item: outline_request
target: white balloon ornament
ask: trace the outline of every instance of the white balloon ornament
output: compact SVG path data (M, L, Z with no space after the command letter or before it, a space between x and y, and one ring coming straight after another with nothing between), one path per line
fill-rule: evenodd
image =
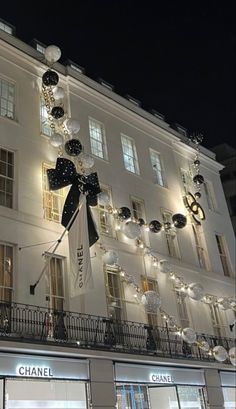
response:
M220 362L221 362L225 361L228 357L228 354L225 348L221 346L215 346L213 349L213 355L216 360Z
M194 330L192 328L188 327L183 329L181 335L183 340L188 343L191 344L195 342L196 340L196 334Z
M230 301L226 298L222 297L217 300L217 301L220 309L225 310L227 310L231 308Z
M76 119L69 118L66 122L65 124L67 129L69 133L73 134L73 135L78 133L80 129L80 125L79 121L75 120Z
M50 140L50 144L54 147L59 147L64 143L64 139L62 135L58 133L53 133L50 137L49 142Z
M46 60L50 63L53 63L59 60L61 56L61 52L60 48L54 45L49 45L45 50L45 56Z
M79 155L79 160L80 160L82 165L85 169L89 169L93 167L94 165L94 161L93 157L88 154L83 153Z
M159 271L162 273L166 274L171 272L171 268L170 263L166 260L162 259L164 260L160 260L159 263Z
M129 238L131 239L135 239L141 236L141 230L140 225L139 225L136 223L131 221L126 223L125 223L122 228L123 233Z
M202 299L204 295L204 290L203 286L199 283L191 283L188 288L187 291L188 296L192 299L198 301Z
M146 291L143 295L141 301L142 303L145 307L147 313L151 313L156 314L161 305L161 300L160 296L157 292L153 291Z
M103 257L103 261L105 264L112 265L118 264L118 256L117 252L113 250L110 250L106 252Z
M228 353L229 357L230 361L231 361L232 365L236 366L236 347L231 348L229 351L229 355Z
M56 100L63 99L65 96L65 92L63 88L58 86L53 90L53 95Z

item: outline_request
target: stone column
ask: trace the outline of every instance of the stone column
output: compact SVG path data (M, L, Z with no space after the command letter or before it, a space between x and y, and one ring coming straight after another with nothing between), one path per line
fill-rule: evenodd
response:
M223 391L222 389L220 375L217 369L206 369L205 372L206 389L207 393L209 408L210 409L224 409L224 404Z
M93 358L95 359L90 359L90 380L91 402L91 409L114 409L116 404L116 393L114 379L114 374L113 363L111 360L99 359Z

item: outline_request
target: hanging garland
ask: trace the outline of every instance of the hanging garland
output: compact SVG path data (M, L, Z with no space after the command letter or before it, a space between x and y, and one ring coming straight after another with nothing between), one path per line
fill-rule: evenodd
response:
M181 285L181 290L185 291L189 297L197 301L202 300L207 303L216 303L225 310L231 308L235 310L236 302L225 298L220 299L210 294L204 295L204 290L200 283L186 284L181 277L174 273L166 260L159 260L145 244L140 238L142 230L158 233L162 231L173 233L175 228L182 229L187 225L187 216L177 213L172 216L172 222L161 223L157 220L153 220L147 223L141 218L137 219L131 217L131 211L128 207L112 208L109 204L109 198L105 193L100 191L97 175L90 172L95 160L89 155L84 153L82 145L76 137L80 129L79 121L69 117L64 108L63 99L65 95L64 89L58 85L60 76L52 69L53 64L61 58L61 51L57 46L51 45L45 49L45 56L49 69L42 75L42 93L52 132L50 139L50 144L58 149L58 157L56 169L49 169L48 176L50 189L55 190L63 186L72 185L66 201L63 214L64 218L69 211L72 215L77 206L78 196L74 204L74 191L75 187L79 190L77 196L82 192L87 194L87 205L95 206L98 198L99 203L107 207L108 212L117 220L117 229L121 229L128 238L135 239L137 247L143 248L145 254L151 258L154 266L159 268L162 273L169 273L170 278L174 280L177 286ZM154 291L142 291L131 275L119 266L121 276L126 283L134 288L136 292L135 297L138 303L143 304L147 312L156 314L159 309L162 317L185 342L196 345L220 362L224 361L229 357L232 364L236 366L236 348L231 348L228 353L221 345L211 348L205 340L197 341L195 331L191 328L183 328L177 325L175 317L171 316L161 308L161 299L158 293ZM204 180L199 170L199 145L202 141L202 135L196 134L191 137L191 142L195 144L197 153L193 163L195 171L193 179L196 190L193 197L198 200L201 196L200 187ZM118 254L113 250L106 250L100 242L99 247L104 251L103 262L109 265L118 265ZM77 167L70 161L61 157L63 153L63 143L66 154L75 158ZM92 244L99 238L93 234L91 238ZM196 201L190 205L192 212ZM76 187L74 184L76 179Z

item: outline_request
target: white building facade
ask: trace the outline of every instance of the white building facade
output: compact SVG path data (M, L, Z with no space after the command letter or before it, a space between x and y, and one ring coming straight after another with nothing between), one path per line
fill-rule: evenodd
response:
M51 250L64 230L60 223L62 211L68 188L52 192L48 188L46 169L54 168L59 154L70 160L75 160L50 144L52 130L42 98L42 76L48 68L41 53L8 33L1 30L0 42L0 261L0 409L45 407L50 408L178 408L215 409L235 407L233 366L228 359L221 363L197 344L185 343L178 333L183 328L193 328L201 342L205 341L213 348L218 345L224 346L227 351L233 347L232 327L235 320L235 285L235 239L219 175L222 166L216 162L213 153L204 148L199 148L200 169L205 181L197 207L191 213L187 204L191 204L193 163L196 158L196 148L187 137L174 130L161 118L144 111L136 102L118 96L106 85L91 80L72 66L64 66L56 63L53 68L60 76L59 84L65 91L65 109L69 117L78 119L81 128L78 137L86 153L92 156L102 190L106 193L106 204L101 202L92 209L100 239L90 249L94 287L83 295L71 296L70 262L67 235L62 240L52 257ZM138 238L129 238L117 211L122 207L130 208L133 219L143 219L145 223ZM142 293L153 290L161 295L161 308L156 315L147 311L142 303ZM187 216L187 225L183 228L166 228L176 213ZM189 296L190 283L201 283L205 296L198 301ZM154 220L160 221L163 229L155 234L146 227ZM118 256L115 263L105 263L104 254L113 255ZM161 272L161 260L167 260L168 273ZM49 267L41 274L49 257ZM177 323L171 327L171 319ZM33 291L29 288L36 283Z

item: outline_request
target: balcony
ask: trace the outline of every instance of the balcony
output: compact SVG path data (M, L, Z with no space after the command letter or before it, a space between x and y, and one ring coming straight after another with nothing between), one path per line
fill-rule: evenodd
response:
M155 356L179 359L197 360L215 362L214 358L194 345L190 345L186 343L172 330L168 326L164 327L152 327L146 324L137 322L112 320L108 318L65 311L53 311L43 307L16 303L8 303L0 301L0 339L22 342L29 342L47 345L55 345L62 344L68 348L76 346L80 348L95 350L105 350L133 354L140 354L148 356ZM215 336L204 334L197 334L197 339L207 341L211 347L221 345L228 350L234 346L234 340L229 338L219 338ZM230 364L229 360L223 363Z

